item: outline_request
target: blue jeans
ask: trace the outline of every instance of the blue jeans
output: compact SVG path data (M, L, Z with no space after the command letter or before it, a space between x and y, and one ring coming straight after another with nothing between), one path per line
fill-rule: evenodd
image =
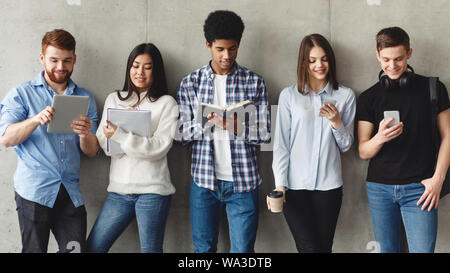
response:
M436 209L422 211L421 208L423 204L417 206L418 201L424 192L425 188L422 183L414 183L403 185L387 185L378 183L368 182L366 187L376 241L378 242L382 253L396 253L401 252L401 220L403 220L407 238L410 253L434 253L437 234L438 214L438 210Z
M165 226L170 206L171 196L164 196L156 194L139 194L123 195L110 192L96 221L91 231L87 241L87 246L88 252L99 253L106 253L121 234L135 217L137 221L139 233L141 250L142 253L161 253L163 244Z
M220 218L222 214L222 209L225 204L229 226L231 245L230 253L253 253L257 230L258 222L258 189L249 192L241 193L233 193L233 182L224 181L218 180L218 191L213 191L198 186L191 180L190 199L190 210L192 234L192 238L196 253L215 253L217 250Z

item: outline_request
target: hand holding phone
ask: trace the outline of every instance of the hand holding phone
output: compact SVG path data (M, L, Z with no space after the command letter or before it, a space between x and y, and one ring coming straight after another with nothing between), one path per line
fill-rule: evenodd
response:
M335 106L336 102L335 100L329 99L324 99L324 103L322 107L321 107L319 111L319 115L326 118L327 119L331 122L331 126L336 130L340 128L342 124L342 120L340 116L339 111Z
M400 122L399 115L399 111L385 111L384 114L384 119L380 121L378 133L376 134L374 138L376 138L376 142L383 144L392 140L396 138L403 133L403 124L404 123ZM389 124L386 123L389 121Z
M399 111L397 110L393 111L384 111L384 119L387 120L390 118L394 118L394 120L387 125L387 128L389 128L399 123L400 121L399 115Z

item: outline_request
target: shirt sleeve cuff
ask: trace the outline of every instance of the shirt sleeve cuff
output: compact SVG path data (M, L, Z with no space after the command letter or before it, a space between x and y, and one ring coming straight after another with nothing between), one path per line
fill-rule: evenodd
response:
M288 185L287 178L285 178L275 177L275 187L285 186L283 187L288 188Z
M335 139L340 139L344 138L347 133L347 132L343 123L342 123L340 127L340 128L337 129L337 130L332 127L332 129L333 135L337 138Z
M2 122L0 125L0 136L3 136L7 128L7 127L11 124Z
M15 119L7 114L8 113L4 113L0 118L0 136L3 136L8 126L15 123L19 122L19 120Z

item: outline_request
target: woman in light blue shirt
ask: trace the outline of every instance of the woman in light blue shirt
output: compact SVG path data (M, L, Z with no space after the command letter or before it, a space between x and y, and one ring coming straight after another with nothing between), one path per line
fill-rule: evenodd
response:
M275 180L276 190L284 192L284 214L299 252L331 252L336 225L342 201L342 179L340 153L348 151L353 143L353 129L356 104L354 92L350 89L339 84L336 79L336 66L334 53L328 41L321 34L313 34L305 37L302 41L300 46L297 71L297 83L285 89L280 93L277 120L275 130L273 160L273 169ZM270 199L266 200L270 210Z

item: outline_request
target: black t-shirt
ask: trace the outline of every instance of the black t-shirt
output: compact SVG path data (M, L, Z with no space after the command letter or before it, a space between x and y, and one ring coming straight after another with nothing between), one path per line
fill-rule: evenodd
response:
M382 87L379 82L374 85L360 95L358 100L356 117L358 121L370 121L374 126L372 137L378 132L379 124L384 118L384 111L398 110L400 114L400 120L404 125L402 134L389 142L385 143L376 156L370 160L367 177L367 181L393 185L397 185L419 182L424 179L432 177L434 170L434 145L431 134L431 106L429 88L429 78L416 74L407 88L394 88L387 90ZM438 113L450 108L450 104L447 90L443 83L439 81L437 85L438 105Z

